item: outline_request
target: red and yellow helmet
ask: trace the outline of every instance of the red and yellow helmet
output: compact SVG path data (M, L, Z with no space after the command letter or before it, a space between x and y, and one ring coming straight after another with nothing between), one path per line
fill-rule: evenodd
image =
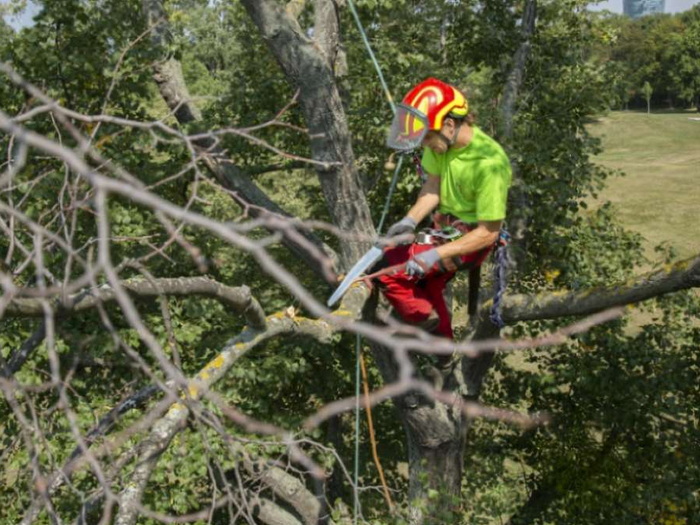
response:
M462 119L468 114L468 103L464 94L452 86L435 78L429 78L414 87L397 107L397 111L392 124L387 142L389 147L400 150L410 150L420 146L426 133L431 130L437 131L441 129L446 117Z

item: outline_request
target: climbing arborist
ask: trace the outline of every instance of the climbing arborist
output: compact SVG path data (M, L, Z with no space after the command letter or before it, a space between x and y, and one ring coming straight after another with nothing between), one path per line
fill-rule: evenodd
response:
M406 152L422 146L424 150L420 164L424 175L424 183L416 201L403 218L388 228L387 238L415 232L419 224L432 212L433 230L417 233L413 244L402 244L384 251L384 264L392 266L406 263L402 270L378 276L382 291L397 313L404 321L445 337L452 338L451 316L444 295L445 287L457 270L480 265L497 242L506 213L507 192L511 182L511 166L503 148L474 124L465 95L453 86L434 78L429 78L410 90L398 106L388 137L388 147Z

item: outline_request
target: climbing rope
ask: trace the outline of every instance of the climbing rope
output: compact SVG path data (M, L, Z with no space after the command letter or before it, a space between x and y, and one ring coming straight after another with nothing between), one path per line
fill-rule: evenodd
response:
M361 352L360 354L360 361L363 383L365 407L367 414L369 432L373 458L377 467L383 490L384 497L390 509L393 509L393 502L390 495L383 470L379 458L377 450L377 445L371 412L371 406L369 398L369 381L364 359Z
M412 159L418 175L422 183L425 183L427 179L427 175L423 169L421 159L416 151L412 151Z
M398 175L401 169L403 161L403 156L399 156L399 159L395 168L394 172L382 213L380 220L376 229L378 235L380 234L384 224L386 218L388 214L389 208L397 183L398 179Z
M383 75L381 69L372 49L355 7L353 0L348 0L349 6L363 41L376 70L381 84L387 99L394 114L396 113L395 103L394 102Z
M368 386L361 351L361 339L358 333L356 340L356 382L355 433L354 497L354 504L353 523L358 524L359 508L358 482L359 478L359 437L360 427L359 423L360 399L360 371L362 368L365 381L365 401L374 459L384 488L385 496L390 507L392 506L384 478L383 471L376 450L376 445L371 414L371 408L368 401ZM383 75L381 69L370 44L354 4L353 0L348 0L349 6L365 46L375 68L386 97L393 113L396 114L396 107ZM376 230L380 233L387 215L393 193L395 189L402 164L402 157L400 157L394 172L382 214Z
M354 498L353 505L353 524L357 525L359 513L359 494L358 490L359 476L359 460L360 414L360 370L361 348L361 337L358 333L356 336L356 366L355 389L355 439L353 493Z
M490 320L500 329L504 328L505 323L502 317L501 309L502 305L502 298L506 288L507 280L508 253L507 249L510 239L510 235L504 227L500 231L494 256L495 261L494 272L495 290L493 302L490 313Z

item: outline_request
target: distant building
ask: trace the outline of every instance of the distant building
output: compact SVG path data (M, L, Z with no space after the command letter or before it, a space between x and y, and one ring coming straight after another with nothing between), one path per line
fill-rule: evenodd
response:
M633 18L638 18L645 15L660 13L664 13L665 9L665 0L624 0L623 6L624 14Z

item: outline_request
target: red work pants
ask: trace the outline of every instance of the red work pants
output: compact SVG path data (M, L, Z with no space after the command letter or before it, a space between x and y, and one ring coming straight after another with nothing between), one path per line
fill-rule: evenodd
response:
M418 324L428 319L432 312L436 313L439 319L439 324L435 330L436 334L452 339L451 314L447 306L444 293L447 284L455 275L454 271L443 272L439 271L429 272L425 277L418 279L402 271L394 274L387 274L377 278L385 296L399 316L408 324ZM429 244L422 245L413 244L394 247L385 251L384 258L388 266L398 265L406 262L416 254L436 247ZM470 268L481 265L493 247L489 247L474 253L461 256L461 268Z

